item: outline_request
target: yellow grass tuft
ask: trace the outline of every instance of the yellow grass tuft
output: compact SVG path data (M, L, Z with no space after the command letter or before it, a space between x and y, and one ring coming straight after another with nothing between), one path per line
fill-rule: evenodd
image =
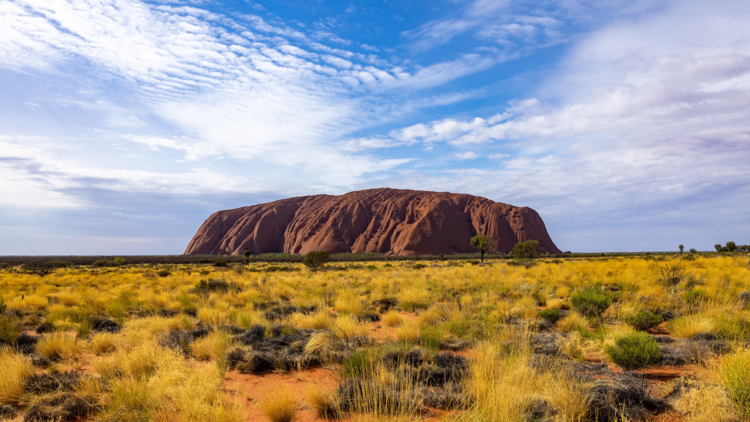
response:
M293 399L289 390L284 389L275 391L261 402L261 406L266 417L272 422L291 422L296 418L297 406Z
M392 310L382 315L381 322L382 320L383 324L389 327L395 327L399 326L403 324L404 320L403 316L399 312Z
M116 351L120 342L120 338L117 334L104 332L95 334L90 341L90 348L91 352L98 356L103 354L110 353Z
M322 419L333 419L338 417L340 412L339 407L335 393L330 391L324 391L316 386L312 386L307 389L306 396L308 402L315 411L318 417Z
M73 336L60 333L42 336L36 344L36 351L41 355L53 360L77 360L83 350L82 344Z
M338 337L344 340L352 338L356 335L361 336L366 336L369 334L367 326L363 325L353 316L341 316L335 319L334 326L330 328Z
M421 337L421 334L419 326L416 323L410 322L404 324L396 330L396 338L407 343L418 343Z
M29 358L6 347L0 348L0 403L5 404L15 404L23 397L25 382L28 377L34 374L34 366Z
M227 333L217 330L195 341L191 346L192 352L196 359L204 361L209 360L216 360L224 357L229 348L231 347L232 343L231 339Z
M676 337L685 338L690 338L699 334L712 334L716 329L716 325L713 319L709 317L701 315L689 315L684 317L676 318L668 324L669 331Z
M688 415L688 422L733 422L739 419L734 407L725 390L719 386L700 383L695 383L691 388L684 391L676 401L673 407L679 412Z
M580 314L576 312L570 312L570 314L561 320L557 323L558 327L563 331L567 332L577 330L587 330L589 326L589 322L585 317Z

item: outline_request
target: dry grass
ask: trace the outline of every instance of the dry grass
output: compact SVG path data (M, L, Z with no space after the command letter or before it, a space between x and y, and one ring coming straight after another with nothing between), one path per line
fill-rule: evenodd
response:
M5 404L15 404L22 398L26 379L34 373L34 366L29 358L6 347L0 349L0 403Z
M297 406L288 389L283 389L281 390L277 390L261 401L261 406L266 417L272 422L291 422L296 418Z
M327 311L322 310L312 314L306 315L298 313L293 314L290 319L291 325L299 329L311 329L318 330L327 329L333 327L335 323L335 318Z
M120 342L120 337L116 334L112 333L102 332L103 333L98 333L93 336L90 341L90 348L91 352L98 356L104 354L113 352L117 350Z
M746 349L741 349L724 357L724 361L719 371L719 374L729 398L734 404L737 411L745 418L750 418L750 350Z
M558 322L557 325L561 330L567 332L577 330L587 330L589 326L589 321L585 317L580 314L576 312L570 312L570 314Z
M734 408L733 404L726 392L721 386L696 383L693 388L682 393L674 405L675 410L681 413L689 415L687 421L692 422L734 422L738 420L738 415Z
M421 337L420 329L418 325L414 322L410 322L404 324L396 330L396 335L397 339L405 342L414 344L418 343Z
M403 316L399 312L392 310L384 314L383 313L381 320L385 326L392 327L397 327L403 324L404 320Z
M60 333L42 336L36 344L36 351L41 355L53 360L77 360L80 356L83 350L82 344L73 336Z
M331 329L338 337L344 340L349 339L355 336L367 336L369 333L367 326L363 325L353 316L341 316L336 319Z
M110 355L97 356L93 357L90 362L92 369L98 374L104 377L112 377L121 374L123 371L123 365L118 355L114 354L108 354Z
M529 319L537 317L539 311L538 310L537 301L533 298L529 297L525 297L516 301L511 308L510 312L513 316L521 318L527 318Z
M197 363L179 352L159 347L158 339L170 331L194 329L199 320L212 325L231 323L247 328L257 324L330 331L316 333L308 343L305 351L329 364L343 362L350 352L344 346L352 336L368 334L368 326L352 318L372 309L373 299L396 298L404 311L421 310L417 323L405 321L405 315L392 311L382 316L382 325L395 327L399 341L430 347L458 340L487 341L471 352L471 373L464 386L478 400L470 410L460 412L456 419L476 421L520 421L535 400L543 400L553 407L558 421L579 421L586 406L586 387L557 367L543 371L530 364L529 333L503 328L511 317L538 319L536 301L529 292L554 293L547 306L566 309L572 293L593 283L619 287L616 318L640 310L662 309L681 313L686 299L701 305L694 315L675 319L670 326L676 336L689 337L706 332L741 342L748 339L750 311L736 301L740 291L750 291L750 267L727 257L698 256L694 261L680 261L696 278L668 288L659 282L653 270L659 262L674 259L658 257L640 258L548 260L533 267L513 266L500 262L484 267L462 264L414 270L410 262L391 262L377 270L348 268L330 272L264 271L268 264L250 263L255 272L219 272L210 266L170 265L171 276L164 278L143 277L159 269L131 266L109 269L59 269L51 283L20 273L3 271L3 296L10 310L7 315L33 327L44 319L62 330L79 329L75 312L82 310L93 316L110 316L124 322L124 330L115 334L100 333L72 348L63 337L46 336L48 355L69 359L79 353L81 345L92 352L91 366L108 382L104 392L97 383L79 386L80 394L99 398L106 411L93 416L99 420L117 422L244 420L241 410L222 399L220 366L228 346L220 335L209 335L191 345L196 359L216 361ZM556 324L571 335L561 345L564 356L572 357L602 351L630 327L610 321L590 321L575 312ZM403 407L372 400L379 388L395 390L406 374L374 364L365 377L373 383L364 387L349 416L409 420L419 416L408 399ZM692 421L710 420L709 408L727 408L716 388L682 398L681 408ZM283 298L279 305L316 306L320 310L308 316L298 312L274 322L264 319L266 298L252 287L257 282L264 285L271 300ZM199 294L191 288L205 278L220 278L238 287L236 291ZM333 396L315 391L308 398L321 417L337 405L342 409L348 402L335 403ZM741 403L746 370L724 368L735 375L734 392ZM150 315L162 310L183 311L178 317L133 318L128 315ZM596 334L585 335L592 324L596 327L606 322ZM2 376L0 385L6 385L12 377ZM338 318L327 311L331 306L339 312ZM695 289L699 289L700 301L694 301ZM56 314L48 320L35 315Z
M208 360L215 360L224 357L226 353L232 345L231 339L227 333L220 331L215 331L195 341L191 346L193 354L197 360L207 361Z
M713 319L709 317L701 315L691 315L683 317L677 318L668 324L669 331L676 337L685 338L690 338L699 334L711 334L716 330L716 325Z
M333 419L338 418L340 414L339 407L335 393L330 391L324 391L315 386L312 386L307 389L306 394L307 400L315 411L318 417L322 419Z

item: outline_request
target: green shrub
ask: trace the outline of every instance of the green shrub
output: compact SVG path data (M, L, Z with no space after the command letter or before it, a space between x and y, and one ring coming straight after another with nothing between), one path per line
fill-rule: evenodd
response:
M377 270L378 268L377 266L373 265L369 265L365 268L372 271L373 270Z
M543 310L540 312L540 316L544 319L550 321L551 323L555 323L557 321L561 318L561 314L559 310L557 308L553 307L548 309Z
M615 342L615 346L606 346L605 351L611 360L622 367L628 369L638 368L657 363L661 358L661 351L659 345L654 338L645 333L636 332L616 338Z
M637 330L645 331L663 322L662 316L649 311L640 311L634 314L627 314L622 317L622 321L631 326Z
M571 296L571 303L574 309L583 315L589 317L599 317L611 304L611 299L598 287L588 287L577 292Z
M540 243L536 240L527 240L529 241L521 242L517 243L513 248L513 258L520 260L528 260L538 258L541 254Z
M228 265L228 264L226 260L222 258L219 258L213 261L213 266L216 267L227 267Z
M422 269L427 267L427 265L421 263L417 263L412 266L412 269L416 269L417 270Z
M684 298L687 303L691 304L695 304L706 300L710 297L707 292L701 289L695 289L691 290L684 293Z
M201 275L209 275L210 273L210 271L208 270L202 270L198 273Z
M58 260L54 260L52 261L48 261L47 263L57 268L66 268L71 266L73 264L69 263L71 262Z
M9 268L10 266L11 265L5 262L0 262L0 269L4 270L5 269Z
M92 266L101 268L102 267L114 267L119 265L114 261L112 260L98 260L96 261L95 261L91 264Z
M745 417L750 417L750 350L745 349L725 356L723 365L720 370L721 378L730 398L734 404L738 412Z
M312 270L316 270L323 266L326 263L330 261L330 255L325 251L311 251L304 256L303 264Z
M171 273L169 270L165 269L157 272L157 275L160 277L166 277L172 274Z

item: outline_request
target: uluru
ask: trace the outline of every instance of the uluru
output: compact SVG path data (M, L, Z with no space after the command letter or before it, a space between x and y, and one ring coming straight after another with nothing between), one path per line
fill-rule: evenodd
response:
M183 254L240 254L247 249L256 255L266 253L280 253L305 254L314 250L323 250L332 253L390 253L398 255L432 255L477 252L470 244L470 238L477 234L484 234L493 238L496 244L495 252L508 253L516 243L528 240L539 240L542 252L556 253L560 252L549 236L543 221L536 211L527 207L518 207L467 194L382 188L356 191L341 195L314 195L289 198L262 204L215 212L201 225Z

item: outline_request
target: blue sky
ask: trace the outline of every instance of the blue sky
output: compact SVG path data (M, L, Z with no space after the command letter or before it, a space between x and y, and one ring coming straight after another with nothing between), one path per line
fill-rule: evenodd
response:
M200 224L213 212L292 196L388 187L470 193L539 211L555 243L563 250L586 251L676 250L679 244L706 251L721 242L750 243L750 3L745 1L587 0L534 1L498 0L416 2L129 0L0 0L0 254L180 254Z

